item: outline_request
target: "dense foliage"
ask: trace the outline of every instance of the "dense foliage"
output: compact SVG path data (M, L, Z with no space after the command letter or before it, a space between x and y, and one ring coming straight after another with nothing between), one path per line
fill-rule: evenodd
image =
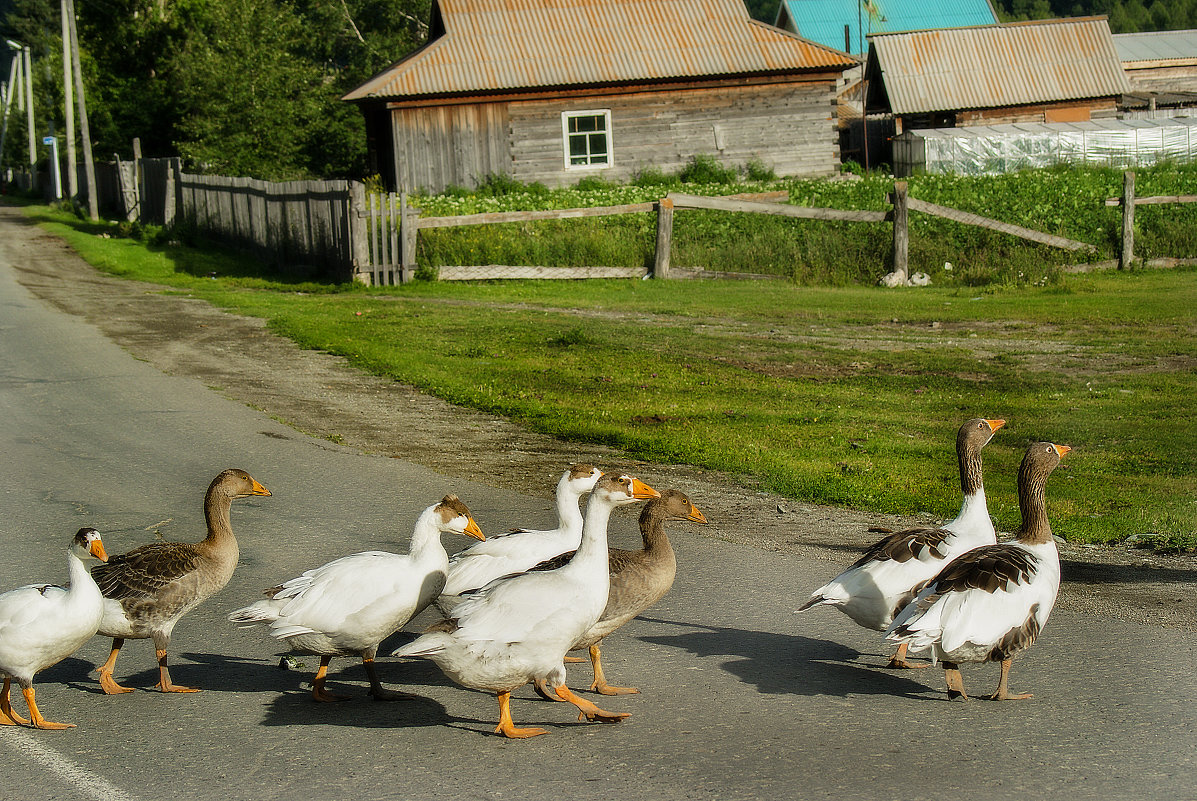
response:
M360 113L339 96L423 43L429 11L429 0L242 0L236 3L225 0L96 0L76 4L91 133L96 154L131 156L133 138L140 138L144 155L185 157L190 169L275 179L364 175L365 139ZM52 0L6 0L0 19L0 34L31 46L34 61L35 105L43 132L63 130L60 5ZM23 162L24 120L17 114L10 121L8 154Z

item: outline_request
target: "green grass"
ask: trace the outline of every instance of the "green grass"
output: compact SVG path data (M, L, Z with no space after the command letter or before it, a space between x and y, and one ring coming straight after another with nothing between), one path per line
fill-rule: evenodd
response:
M1197 361L1197 271L1189 268L1059 277L1057 281L887 290L871 286L803 287L787 282L659 282L647 281L430 283L383 289L280 282L264 276L256 263L230 255L95 236L101 229L64 214L33 207L29 212L102 270L160 284L236 312L265 318L273 329L307 347L340 354L362 369L412 384L452 402L508 416L535 430L580 442L620 446L638 458L725 470L786 496L880 512L954 514L959 503L953 446L956 427L970 416L1000 417L1009 421L985 451L987 491L998 527L1009 531L1019 522L1013 477L1027 443L1044 439L1075 447L1049 483L1049 508L1056 533L1076 542L1109 543L1150 531L1164 548L1197 545L1197 437L1193 436Z

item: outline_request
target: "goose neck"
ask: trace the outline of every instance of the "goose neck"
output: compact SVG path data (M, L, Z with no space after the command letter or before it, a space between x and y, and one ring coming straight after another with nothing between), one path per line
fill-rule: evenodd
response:
M208 533L205 541L211 545L222 544L232 541L235 545L235 540L230 520L231 498L228 494L218 491L214 488L208 492L205 498L205 516Z
M592 559L601 559L605 565L607 558L607 529L613 506L599 499L593 499L587 506L581 541L573 562L586 561Z
M435 505L429 507L419 516L413 529L410 545L410 553L414 558L428 553L439 551L444 555L444 549L440 539L441 531L437 523L438 512Z
M1043 544L1052 540L1052 533L1046 510L1045 492L1047 475L1034 474L1020 481L1019 490L1019 503L1022 523L1016 535L1017 540L1025 544Z

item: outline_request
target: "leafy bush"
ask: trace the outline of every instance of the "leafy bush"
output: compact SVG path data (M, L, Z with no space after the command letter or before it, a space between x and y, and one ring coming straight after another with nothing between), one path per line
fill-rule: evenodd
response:
M683 183L692 184L721 184L726 185L735 184L738 180L738 172L735 168L722 165L712 156L707 154L701 154L692 157L688 163L680 170L678 177Z
M777 178L775 171L758 158L753 158L745 166L744 170L745 176L749 181L762 182L775 181Z

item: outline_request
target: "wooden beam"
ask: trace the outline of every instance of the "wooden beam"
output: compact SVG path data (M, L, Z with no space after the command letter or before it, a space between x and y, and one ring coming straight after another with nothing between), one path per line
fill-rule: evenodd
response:
M701 209L758 213L795 218L861 222L884 222L892 218L890 212L817 208L781 204L756 202L723 197L707 197L671 192L667 197L672 201L677 209Z
M934 204L911 197L908 197L908 209L941 217L962 223L986 228L1051 246L1076 251L1096 251L1096 246L994 220L970 213Z
M1122 200L1123 211L1122 216L1122 244L1119 265L1120 269L1127 270L1133 266L1133 248L1134 232L1133 228L1135 201L1134 191L1135 183L1135 173L1127 170L1124 174L1124 184Z
M1146 205L1153 205L1177 203L1190 203L1197 202L1197 195L1179 195L1177 196L1165 196L1135 197L1134 202L1135 206ZM1120 206L1124 203L1121 198L1107 198L1104 205L1113 207Z
M454 216L419 218L416 225L420 228L438 228L471 225L589 217L654 211L657 205L651 202L616 206L518 212L499 212Z

